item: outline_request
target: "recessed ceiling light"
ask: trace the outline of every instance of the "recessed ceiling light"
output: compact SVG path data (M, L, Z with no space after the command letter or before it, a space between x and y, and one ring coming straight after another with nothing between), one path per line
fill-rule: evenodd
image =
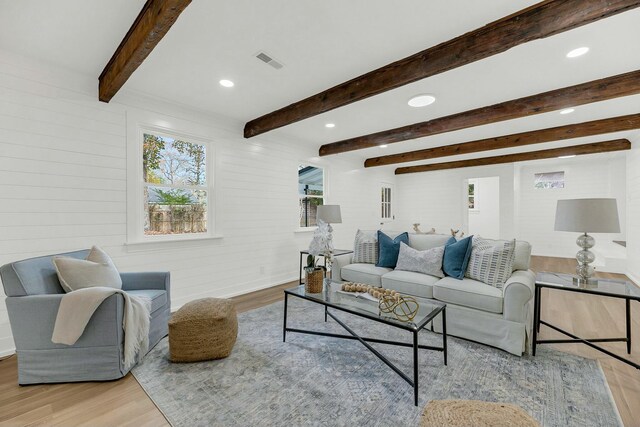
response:
M381 148L386 148L389 146L387 144L383 144L383 145L378 146Z
M574 49L567 53L566 57L569 58L575 58L583 55L589 52L589 47L582 47Z
M412 107L422 107L427 106L435 102L436 98L432 95L426 94L421 94L413 97L408 101L408 105Z
M219 81L219 83L221 86L229 88L234 86L234 82L231 81L226 79L223 79Z
M335 126L335 124L333 123L326 123L325 126L327 128L334 128Z
M573 108L567 108L560 111L560 114L564 115L569 114L574 112L576 110Z
M567 159L572 158L577 156L575 155L567 155L563 156L559 156L558 158L561 159Z

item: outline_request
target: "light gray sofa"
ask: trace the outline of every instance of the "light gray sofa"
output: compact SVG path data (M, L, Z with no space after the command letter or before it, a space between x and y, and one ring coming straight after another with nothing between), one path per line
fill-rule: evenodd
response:
M368 264L352 263L353 255L336 257L333 264L332 278L336 280L359 282L396 290L402 293L441 301L447 303L447 330L448 334L493 346L519 356L528 351L531 332L535 276L529 268L531 251L530 243L516 240L516 252L512 275L501 289L467 278L460 280L450 277L440 278L420 273L395 270ZM409 246L419 250L424 250L444 245L451 236L434 234L409 234ZM437 320L432 323L433 330L441 333L441 321ZM492 241L497 245L505 241Z
M18 361L19 384L25 384L112 380L123 377L128 371L123 368L123 313L124 297L119 293L109 297L98 307L79 340L72 346L52 343L51 339L59 305L64 294L52 262L53 255L19 261L0 267L0 276L7 296L6 301L11 328L15 342ZM170 313L170 276L168 272L150 272L146 273L121 273L124 290L133 295L143 295L151 299L151 322L149 334L149 349L153 348L168 332L168 321ZM81 259L86 259L89 249L59 255Z

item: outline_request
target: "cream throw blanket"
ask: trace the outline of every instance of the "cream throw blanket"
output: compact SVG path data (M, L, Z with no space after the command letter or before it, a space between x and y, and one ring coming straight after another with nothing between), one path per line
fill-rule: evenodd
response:
M95 311L104 300L115 293L121 293L124 298L124 315L123 319L124 339L124 367L127 371L136 363L136 354L145 355L149 344L148 338L150 323L150 311L151 301L147 298L132 296L121 290L108 287L91 287L72 291L63 296L59 307L52 337L52 342L59 344L73 345L81 336Z

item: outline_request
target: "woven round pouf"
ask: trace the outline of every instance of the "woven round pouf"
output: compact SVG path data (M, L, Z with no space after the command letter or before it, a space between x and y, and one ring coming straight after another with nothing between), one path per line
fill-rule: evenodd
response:
M175 362L192 362L224 358L229 356L236 341L238 328L236 312L233 302L226 299L206 298L190 302L182 306L177 312L173 314L169 322L169 343L170 361Z
M468 400L432 400L425 408L422 415L420 426L427 427L540 427L539 423L521 408L515 405L510 404Z

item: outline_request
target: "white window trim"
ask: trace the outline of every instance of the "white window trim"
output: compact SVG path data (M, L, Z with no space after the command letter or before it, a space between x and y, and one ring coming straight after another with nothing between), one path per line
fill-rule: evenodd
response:
M220 205L219 194L214 190L219 167L215 150L215 146L205 129L192 123L173 118L160 117L154 114L127 113L127 237L126 246L152 249L157 245L166 245L172 242L198 242L222 238L216 220L216 209ZM208 202L207 213L207 233L189 233L169 235L144 235L143 208L144 187L142 165L143 147L142 142L144 133L152 133L156 135L182 139L195 143L205 145L207 149L207 157L206 161Z
M323 204L328 204L328 169L329 169L326 165L322 165L315 163L302 160L298 162L298 166L302 165L314 167L319 168L323 170L323 196L308 196L310 197L323 198ZM317 226L302 227L298 225L299 226L294 229L294 233L301 233L312 232L316 230ZM302 198L297 189L298 181L298 176L296 176L296 195L297 197L296 204L299 208L300 199ZM298 223L299 223L299 218L297 219Z

